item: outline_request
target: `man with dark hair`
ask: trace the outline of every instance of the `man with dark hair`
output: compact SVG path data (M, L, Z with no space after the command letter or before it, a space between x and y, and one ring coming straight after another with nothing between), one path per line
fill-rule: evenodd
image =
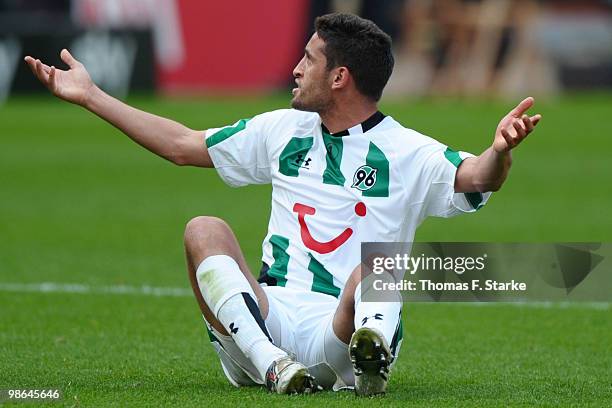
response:
M390 368L397 358L402 338L400 297L377 303L364 301L373 288L361 280L360 242L412 241L417 226L428 216L448 216L478 210L504 181L511 163L510 151L530 133L541 117L524 115L534 99L526 98L499 123L492 145L478 157L455 151L430 138L406 128L377 110L377 103L393 67L390 38L371 22L352 15L332 14L317 18L316 30L306 46L304 55L294 70L293 108L265 113L222 128L194 131L170 120L139 111L105 94L92 82L84 66L63 49L61 56L71 69L63 71L26 56L35 75L58 97L82 106L114 125L136 142L176 164L215 168L222 179L231 186L262 183L273 183L271 215L267 235L263 243L263 265L258 282L250 273L239 245L229 226L221 219L204 216L194 218L186 225L185 240L189 277L212 340L228 380L235 386L265 384L270 391L281 393L309 392L321 387L335 390L354 387L359 396L385 393Z
M391 48L391 38L372 22L349 14L332 14L316 18L315 29L317 35L325 44L323 52L327 61L326 67L328 71L339 66L344 66L348 68L355 82L356 88L364 95L369 97L374 101L380 100L384 88L393 70L394 60Z

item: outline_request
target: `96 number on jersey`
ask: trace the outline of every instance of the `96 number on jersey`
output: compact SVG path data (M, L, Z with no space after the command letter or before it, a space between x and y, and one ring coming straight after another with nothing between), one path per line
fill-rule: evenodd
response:
M358 168L354 175L352 187L357 189L361 191L366 191L373 187L376 182L377 169L367 165L365 165Z

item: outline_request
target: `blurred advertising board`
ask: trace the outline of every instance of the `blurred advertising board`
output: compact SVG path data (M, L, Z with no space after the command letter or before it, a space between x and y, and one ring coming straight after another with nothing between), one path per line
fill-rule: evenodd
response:
M268 0L264 2L234 2L187 0L72 0L72 18L77 25L90 28L150 28L153 36L157 84L162 91L189 93L205 91L248 91L283 87L292 80L291 71L301 56L308 31L312 24L310 17L310 0Z
M99 86L115 96L122 97L131 91L152 91L155 87L153 50L150 30L88 30L72 27L63 27L57 30L18 30L14 28L9 32L4 32L0 27L0 102L8 97L10 93L29 92L41 92L45 90L35 78L23 60L24 55L30 55L50 65L65 69L66 65L59 58L60 49L68 48L76 58L85 65L93 79Z
M181 28L184 53L179 63L170 64L166 61L158 64L160 85L164 91L177 92L205 90L257 90L286 85L291 79L291 71L302 55L307 27L311 22L307 21L309 2L302 0L269 0L264 2L242 2L238 5L234 2L210 1L178 1L178 11Z

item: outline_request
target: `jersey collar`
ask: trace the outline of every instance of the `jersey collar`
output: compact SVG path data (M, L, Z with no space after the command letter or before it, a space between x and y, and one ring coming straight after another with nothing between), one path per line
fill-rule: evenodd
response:
M345 130L331 134L323 123L321 123L321 127L323 132L332 136L346 136L356 134L364 133L373 128L381 122L386 116L382 112L378 111L371 116L363 122L357 125Z

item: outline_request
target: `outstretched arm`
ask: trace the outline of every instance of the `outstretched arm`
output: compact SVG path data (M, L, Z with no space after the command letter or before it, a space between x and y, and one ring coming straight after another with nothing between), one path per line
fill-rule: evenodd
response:
M455 180L455 192L479 192L496 191L500 189L506 178L512 162L511 150L517 146L530 134L541 119L541 115L537 114L531 117L525 112L534 105L533 97L527 97L500 121L496 130L493 144L479 156L466 159L458 168Z
M137 143L154 153L178 165L190 165L204 167L214 167L204 142L204 132L190 129L174 121L136 109L112 97L104 92L94 84L84 66L71 55L65 48L60 55L62 60L69 66L69 70L61 70L43 63L39 60L28 56L24 58L36 77L56 96L69 102L82 106L116 127Z

